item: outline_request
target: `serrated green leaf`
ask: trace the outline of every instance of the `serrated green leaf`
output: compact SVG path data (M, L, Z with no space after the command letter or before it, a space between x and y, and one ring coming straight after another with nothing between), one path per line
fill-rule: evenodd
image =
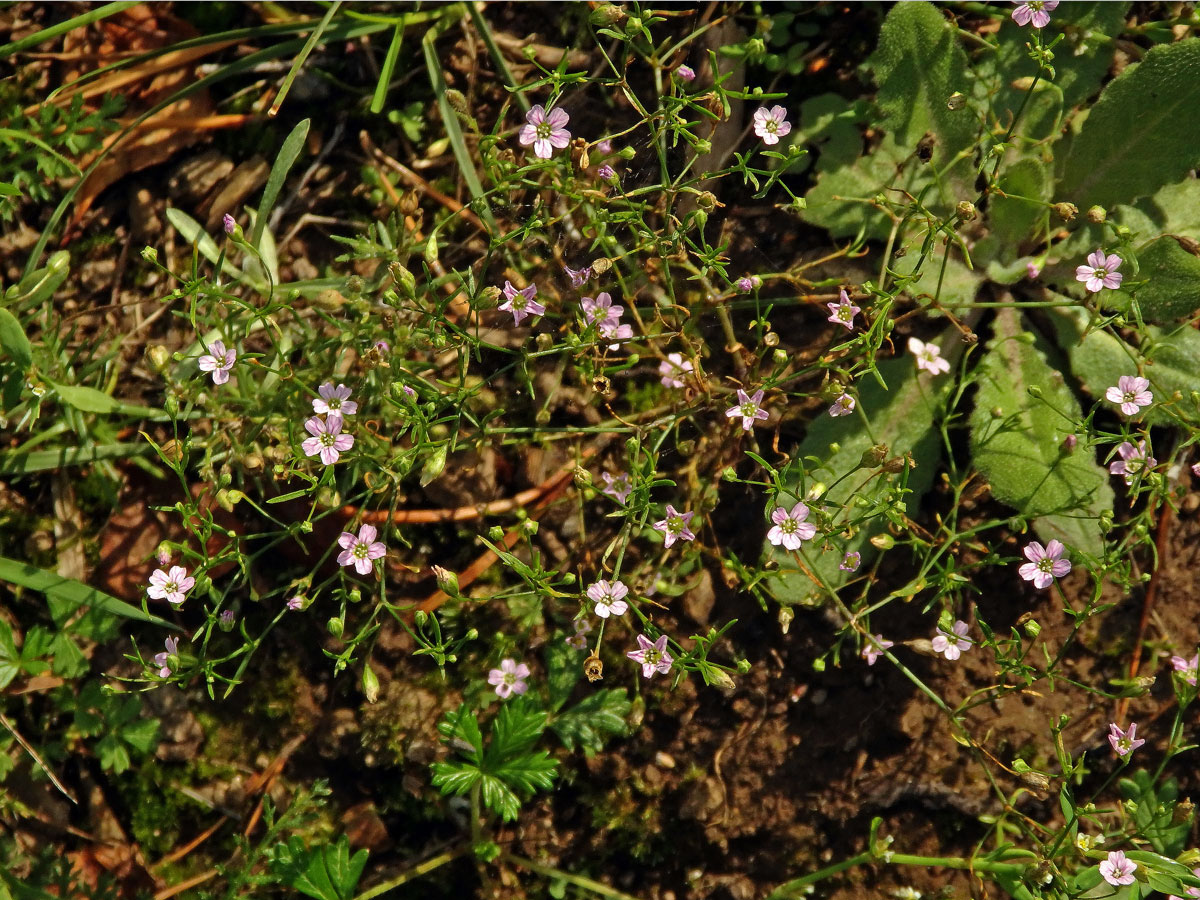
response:
M466 763L458 761L448 762L437 762L432 765L432 784L441 790L443 794L452 795L464 795L482 776L481 770Z
M1078 402L1060 373L1049 364L1038 340L1030 341L1023 334L1020 317L1011 307L998 311L992 340L976 372L978 392L971 420L971 447L975 466L987 477L993 496L1034 520L1033 527L1043 540L1058 539L1070 549L1099 556L1103 549L1103 537L1096 522L1100 513L1112 509L1114 495L1106 472L1088 452L1066 453L1062 443L1082 415ZM1027 392L1033 386L1044 394L1040 401Z
M136 750L144 754L149 752L155 747L159 724L158 720L151 718L142 718L122 728L120 735L124 741Z
M107 734L97 744L95 749L103 770L111 771L115 774L120 774L129 769L131 762L129 754L125 746L115 734Z
M476 756L476 763L483 752L483 739L476 716L464 702L457 709L448 711L438 725L438 729L446 742L460 741L466 746L471 748ZM460 747L460 752L467 752Z
M1069 199L1082 209L1131 202L1185 176L1200 163L1200 118L1192 113L1200 101L1200 41L1186 40L1151 48L1141 62L1133 65L1108 84L1070 146L1057 195Z
M831 509L847 507L855 496L871 502L885 503L893 495L908 515L914 515L922 497L931 485L941 451L933 421L954 381L950 376L919 377L912 356L907 354L878 363L879 380L868 374L860 382L858 402L872 424L874 439L887 445L890 457L911 453L919 466L898 475L881 475L878 470L858 468L863 453L875 442L856 416L832 417L822 414L810 427L796 454L799 458L816 457L825 465L811 477L835 486L827 493L824 504ZM868 539L882 530L885 523L880 516L867 522L849 541L833 540L827 550L819 537L801 549L806 565L833 591L843 586L853 575L840 569L844 551L860 551L865 566L878 552ZM786 604L823 602L826 592L784 557L778 575L770 579L776 598ZM938 341L944 357L954 360L960 352L952 341L955 332L949 329ZM787 484L788 496L776 499L780 505L788 506L805 493L799 483ZM903 499L898 498L902 487L911 492ZM839 449L831 454L830 445L837 442ZM768 543L763 552L773 552Z
M524 698L517 698L504 704L491 724L491 741L485 752L485 768L494 772L501 761L529 750L545 730L547 719L546 713L536 708Z
M628 719L632 706L623 689L604 689L590 695L552 719L549 726L558 736L568 750L574 750L577 744L582 748L586 756L590 757L602 749L606 738L625 734L628 729Z
M515 821L518 815L520 807L520 798L502 781L496 777L484 774L481 781L481 798L484 806L497 814L505 821Z
M0 346L8 357L16 363L22 371L27 371L32 363L32 347L19 322L9 310L0 308Z

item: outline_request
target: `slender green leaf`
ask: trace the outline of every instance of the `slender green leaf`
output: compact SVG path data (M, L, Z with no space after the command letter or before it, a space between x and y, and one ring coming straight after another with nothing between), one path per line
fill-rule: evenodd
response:
M0 475L11 475L54 470L87 464L101 460L125 458L144 454L149 448L146 444L118 443L114 444L27 451L6 451L0 454Z
M404 26L402 22L395 27L389 47L382 66L370 107L370 113L377 114L382 112L403 41L404 31Z
M40 29L29 35L0 47L0 60L41 45L54 39L61 35L116 14L137 4L136 0L122 0L124 1L105 4L56 24Z
M256 215L252 233L249 240L251 246L261 251L260 245L267 220L276 202L288 173L303 149L311 124L311 119L302 119L293 129L284 141L269 174L262 198Z

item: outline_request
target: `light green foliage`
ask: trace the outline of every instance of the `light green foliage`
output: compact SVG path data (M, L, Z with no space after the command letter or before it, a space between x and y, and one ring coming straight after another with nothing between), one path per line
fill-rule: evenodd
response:
M75 701L73 727L80 735L99 738L95 750L103 768L119 774L131 766L130 750L144 756L154 749L158 731L157 719L142 717L141 701L139 695L106 692L99 682L91 681L84 685Z
M927 2L908 2L893 6L882 26L877 50L866 63L879 87L877 103L885 116L879 126L894 136L899 145L911 152L926 133L931 131L937 140L930 164L944 176L946 169L956 164L956 158L973 143L976 131L974 117L966 109L950 110L946 100L966 84L967 59L959 43L957 31L938 8Z
M911 149L901 148L892 135L886 135L875 150L857 161L819 175L816 183L806 196L807 207L801 216L810 223L826 229L834 237L862 236L868 239L885 240L891 228L891 219L871 203L876 194L883 193L886 199L898 202L903 199L899 191L917 194L931 183L928 169L918 168Z
M1133 817L1140 830L1157 853L1173 857L1178 856L1186 848L1193 816L1181 817L1182 821L1175 821L1174 812L1179 796L1178 781L1170 776L1156 786L1156 780L1145 769L1140 769L1131 776L1119 780L1119 788L1123 800L1136 804ZM1185 867L1181 874L1191 874Z
M1108 85L1069 147L1057 196L1075 202L1082 210L1096 204L1103 206L1134 200L1182 178L1200 163L1200 118L1193 113L1200 102L1200 41L1188 40L1152 48L1141 62L1131 67Z
M517 818L522 799L531 795L538 789L550 789L557 774L558 763L543 750L532 749L547 726L547 714L536 707L532 701L517 697L503 704L491 724L490 739L485 746L476 716L465 704L447 713L437 727L445 742L458 750L462 757L433 764L433 784L448 795L461 795L477 790L483 806L509 822Z
M271 872L285 884L316 900L351 900L355 895L355 889L367 861L368 852L365 848L351 855L347 836L343 833L335 843L307 845L301 837L294 835L285 843L276 844L269 852Z
M1144 321L1157 324L1167 323L1192 314L1200 307L1200 259L1184 249L1172 235L1162 235L1137 249L1138 273L1135 280L1148 282L1136 288L1136 305ZM1132 300L1128 300L1115 308L1132 308Z
M981 274L967 266L958 247L953 245L947 250L939 241L925 260L917 278L905 287L905 293L923 306L930 305L935 298L940 305L948 307L966 306L974 301L982 281ZM911 275L921 259L920 246L909 249L906 256L897 261L895 268L896 274Z
M976 371L978 390L975 408L971 416L971 449L975 464L989 482L993 495L1033 520L1034 529L1044 540L1059 539L1069 548L1100 556L1104 542L1096 522L1097 515L1112 508L1113 496L1107 474L1083 448L1069 453L1063 447L1064 438L1073 433L1082 416L1080 405L1058 371L1048 363L1042 343L1024 329L1019 314L1008 308L998 312L989 349ZM1042 393L1040 399L1029 394L1030 387Z
M1083 310L1055 311L1053 319L1060 341L1067 349L1072 372L1086 390L1097 400L1102 399L1106 389L1115 384L1121 375L1141 374L1149 380L1156 401L1169 400L1177 391L1181 397L1168 409L1157 407L1143 411L1140 417L1151 425L1166 424L1181 416L1196 421L1200 420L1200 406L1191 395L1200 389L1200 332L1188 327L1171 330L1152 326L1147 328L1147 353L1141 366L1138 350L1107 331L1100 330L1086 331L1087 315Z
M904 354L878 364L879 380L867 376L860 385L858 404L871 423L867 429L858 415L835 417L824 415L812 423L796 454L799 460L814 458L820 462L820 468L809 466L806 486L794 482L787 485L788 494L767 505L768 511L778 505L789 508L815 478L832 486L820 503L832 511L845 507L849 513L889 510L871 517L849 540L831 534L827 549L819 535L801 549L806 564L821 582L820 586L782 557L779 577L772 578L773 592L783 604L820 604L830 591L841 587L854 575L839 569L845 551L859 551L865 567L877 553L868 538L882 531L888 519L896 522L901 513L914 514L922 496L932 483L940 446L933 425L952 381L948 376L918 376L913 356ZM863 454L877 444L887 445L889 458L909 453L919 462L916 468L896 475L886 474L878 467L858 468ZM859 498L868 504L866 509L854 505ZM764 552L780 552L767 543ZM838 444L837 452L829 452L832 443Z
M1000 253L1010 259L1020 254L1020 245L1032 237L1034 225L1045 215L1045 208L1035 201L1049 199L1050 191L1049 174L1045 165L1035 158L1025 157L1004 168L998 180L1000 191L991 198L988 213L988 223L991 231L1001 244Z
M557 638L548 645L545 653L550 714L548 727L558 736L568 750L574 750L577 745L590 757L601 750L609 738L627 734L629 715L632 707L624 688L609 688L591 691L572 707L562 709L582 675L583 653Z

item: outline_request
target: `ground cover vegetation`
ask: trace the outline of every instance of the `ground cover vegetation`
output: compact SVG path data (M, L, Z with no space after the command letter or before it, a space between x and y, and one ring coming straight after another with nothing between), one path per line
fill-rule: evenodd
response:
M1191 3L558 4L13 4L0 13L0 222L0 898L498 897L715 898L864 897L1200 897L1200 851L1194 816L1200 479L1200 47Z

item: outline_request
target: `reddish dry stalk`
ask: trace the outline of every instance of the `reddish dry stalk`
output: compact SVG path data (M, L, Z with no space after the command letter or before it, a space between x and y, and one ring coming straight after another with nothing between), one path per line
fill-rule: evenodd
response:
M1135 679L1140 669L1142 647L1150 616L1156 597L1160 574L1167 550L1167 540L1172 511L1171 504L1164 502L1160 515L1156 537L1156 565L1147 587L1137 634L1130 662L1128 676L1130 680ZM1124 697L1118 700L1115 716L1116 723L1124 725L1130 698Z

